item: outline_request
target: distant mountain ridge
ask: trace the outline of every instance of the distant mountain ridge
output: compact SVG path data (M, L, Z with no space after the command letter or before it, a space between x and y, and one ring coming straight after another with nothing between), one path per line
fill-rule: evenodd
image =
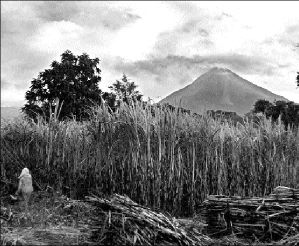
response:
M208 110L219 110L235 112L240 115L243 115L252 109L255 102L260 99L264 99L272 102L275 100L280 100L289 101L289 100L281 96L275 94L244 79L230 70L225 68L214 67L199 77L192 83L185 87L171 94L159 102L162 103L168 103L176 107L180 107L191 110L194 112L202 114Z
M11 120L17 117L21 116L22 112L21 114L21 107L1 107L1 120Z

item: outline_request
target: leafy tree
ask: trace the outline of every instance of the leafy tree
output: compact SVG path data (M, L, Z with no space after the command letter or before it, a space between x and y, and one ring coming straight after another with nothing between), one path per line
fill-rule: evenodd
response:
M256 113L260 113L258 112L264 113L265 113L265 112L268 108L272 106L272 105L273 104L268 101L263 99L259 99L261 100L256 101L254 105L254 109L253 112Z
M287 105L289 104L285 101L278 100L280 101L275 101L275 105L273 106L272 107L272 112L271 116L274 121L276 121L279 117L281 114L282 116L282 120L284 120L283 116L284 117L287 110Z
M253 113L256 113L261 112L266 115L267 118L271 118L275 122L281 115L281 119L287 128L288 125L298 127L299 125L299 105L295 104L294 103L294 102L279 101L275 101L274 104L273 104L266 100L258 100L255 104L254 106Z
M138 86L134 83L136 82L130 82L125 74L123 74L121 81L117 80L115 80L117 81L111 85L113 86L109 86L109 89L111 89L113 94L117 97L115 97L115 101L119 106L120 101L122 101L129 104L130 103L140 101L142 100L142 96L144 96L137 90L136 90Z
M39 115L44 115L49 116L50 112L54 112L54 109L58 101L61 102L61 109L59 119L75 116L77 120L83 120L88 116L86 109L94 104L99 104L101 101L101 91L98 87L98 83L102 80L100 76L101 71L98 67L99 62L99 58L91 59L88 54L84 53L78 56L73 55L72 51L66 50L61 56L61 62L53 61L50 66L50 69L47 69L39 73L38 77L32 80L30 88L26 93L25 98L28 101L22 109L25 114L31 118L35 119Z
M103 99L110 108L112 110L109 112L115 112L117 107L116 102L117 101L116 96L114 93L108 92L104 92L102 95L102 97Z
M283 112L282 115L282 121L286 124L284 125L299 126L299 107L298 103L297 105L293 102L287 102Z

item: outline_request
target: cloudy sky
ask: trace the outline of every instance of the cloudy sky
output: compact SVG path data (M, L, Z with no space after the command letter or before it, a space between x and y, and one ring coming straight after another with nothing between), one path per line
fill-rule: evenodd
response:
M50 65L53 60L60 60L60 55L69 48L75 55L80 55L84 52L89 54L91 58L99 57L102 71L102 81L99 86L104 90L116 80L121 78L123 73L139 85L139 90L147 97L157 100L189 84L203 73L215 66L228 68L248 80L273 92L299 103L299 89L296 89L295 77L299 67L299 2L177 2L73 2L69 1L11 2L1 1L1 106L23 106L24 96L30 85L31 80Z

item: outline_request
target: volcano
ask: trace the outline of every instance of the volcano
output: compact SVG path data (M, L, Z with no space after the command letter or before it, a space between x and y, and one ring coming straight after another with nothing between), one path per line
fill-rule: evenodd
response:
M180 107L191 110L191 111L202 114L208 110L218 110L234 112L240 115L244 115L253 109L255 102L260 99L264 99L272 102L275 100L279 100L290 101L283 97L275 94L244 79L235 73L228 69L215 67L210 70L199 77L191 84L179 90L174 92L159 102L162 103L168 103L176 107Z

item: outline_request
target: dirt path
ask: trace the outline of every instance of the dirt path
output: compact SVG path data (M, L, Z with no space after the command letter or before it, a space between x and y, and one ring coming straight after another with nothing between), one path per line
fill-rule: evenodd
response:
M3 245L10 244L10 243L15 244L17 243L25 245L77 245L88 244L85 239L89 235L83 233L78 229L70 227L63 226L59 227L55 227L43 229L31 228L18 228L4 234L3 236L5 237L3 241Z

